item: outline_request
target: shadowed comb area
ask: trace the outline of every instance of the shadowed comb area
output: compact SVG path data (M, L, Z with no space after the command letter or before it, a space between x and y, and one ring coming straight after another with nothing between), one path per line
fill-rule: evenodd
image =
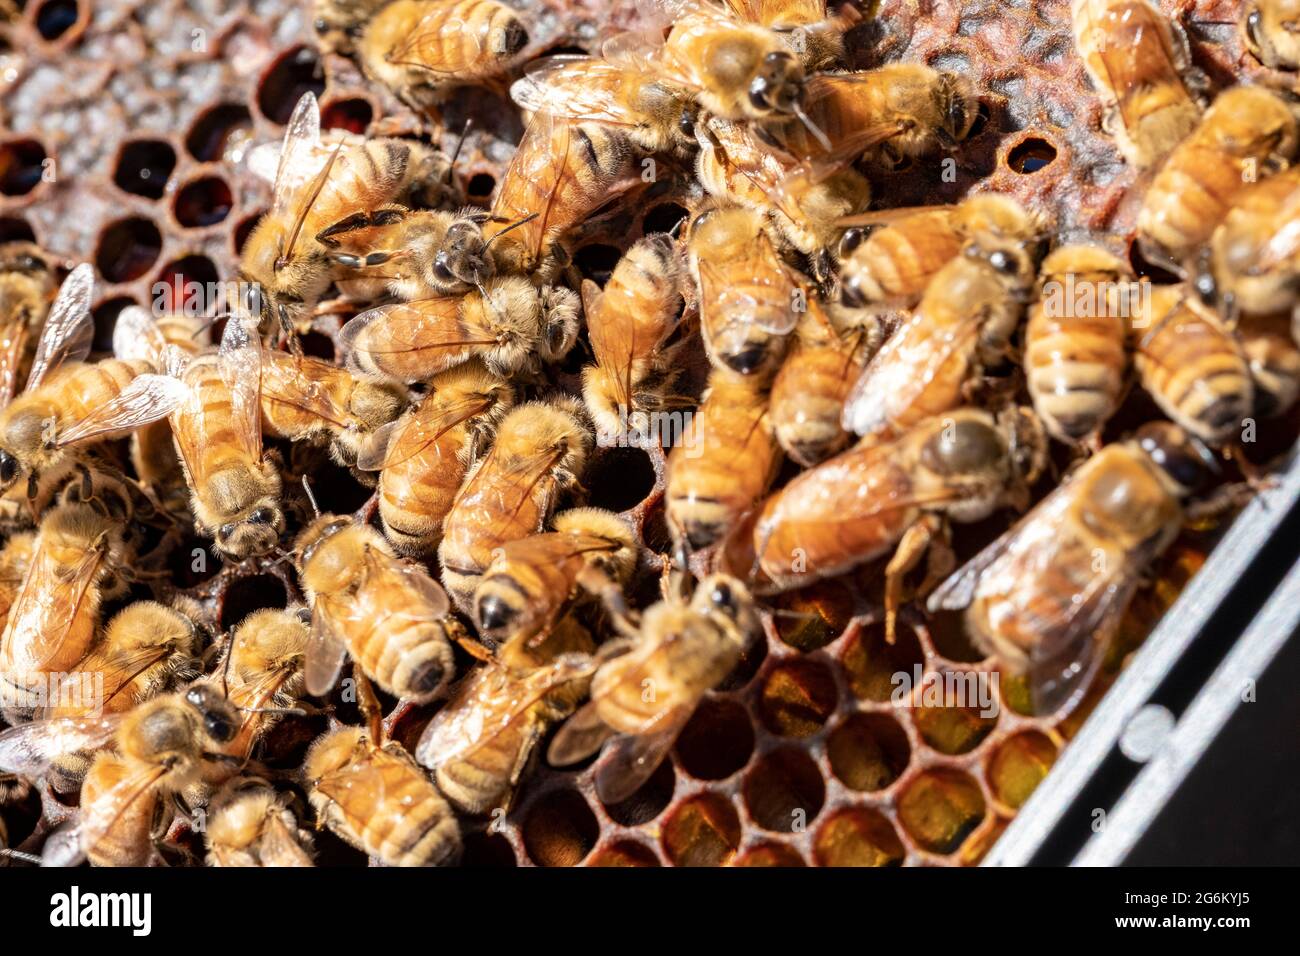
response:
M1003 678L997 711L914 706L896 697L897 676L991 669L949 613L926 622L913 606L902 615L897 642L887 645L880 619L880 564L771 600L762 635L727 682L704 699L664 764L631 799L606 807L596 794L590 762L561 771L546 766L540 746L507 817L467 822L464 863L482 865L963 865L979 862L1047 771L1121 666L1205 558L1210 536L1188 532L1160 562L1157 587L1135 600L1100 679L1078 711L1061 724L1024 716L1024 684ZM31 238L66 262L89 261L96 267L96 350L107 350L117 312L237 275L240 245L270 202L270 187L242 161L254 145L278 140L298 98L313 91L320 101L323 126L372 135L429 135L449 156L469 116L475 119L454 170L463 194L484 205L505 171L523 127L505 94L478 86L457 91L431 128L342 56L318 54L309 5L298 0L167 0L82 3L76 21L52 40L40 35L31 2L0 53L0 240ZM1059 242L1102 230L1115 238L1113 251L1147 271L1129 247L1137 208L1133 172L1099 128L1102 108L1073 49L1068 0L886 0L847 37L848 62L857 69L903 60L963 74L979 92L981 106L971 137L949 156L913 164L873 183L879 207L953 203L974 187L1011 194L1050 219ZM302 602L292 565L281 553L227 566L188 531L164 539L174 574L165 587L199 601L211 631L219 634L256 609ZM597 448L583 478L592 505L622 513L643 544L641 567L627 591L641 608L656 598L662 557L670 548L663 507L664 456L634 448ZM645 233L671 229L691 201L689 167L662 160L663 175L631 205L616 204L582 224L574 237L575 265L601 282L621 253ZM268 441L284 455L290 528L282 547L311 516L297 481L307 473L322 511L374 517L371 491L320 452ZM1235 0L1182 3L1196 63L1214 88L1267 73L1242 47ZM512 6L549 12L530 31L530 51L599 52L597 39L628 23L603 0L521 0ZM1 810L12 847L34 848L67 818L75 797L56 797L43 785L41 796L15 799ZM291 770L328 721L312 716L280 720L266 742L266 765ZM413 750L435 706L410 707L385 698L390 736ZM308 354L334 359L344 312L322 314L302 342ZM1007 527L1005 514L957 533L958 556L965 559ZM362 856L326 830L315 836L320 865L361 862ZM582 346L557 373L557 385L579 395ZM179 823L171 839L202 860L202 839ZM357 724L359 714L335 692L336 719ZM698 396L702 368L685 376Z

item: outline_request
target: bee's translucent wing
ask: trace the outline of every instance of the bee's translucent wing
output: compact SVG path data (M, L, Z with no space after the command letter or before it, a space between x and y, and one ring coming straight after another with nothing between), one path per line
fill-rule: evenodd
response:
M189 393L189 389L181 381L168 375L146 373L136 377L115 398L92 411L89 415L59 432L56 437L55 446L61 448L83 442L123 436L143 426L165 418L182 403Z
M217 356L219 373L229 393L231 423L235 444L249 461L260 461L262 456L261 415L261 342L249 329L240 315L231 315L227 322Z
M595 772L597 794L606 805L618 803L632 796L658 769L693 712L693 707L679 706L661 714L645 732L633 735L629 734L620 735L607 744Z
M300 189L318 173L320 166L317 160L320 143L321 123L319 105L313 93L304 94L295 107L287 126L274 179L272 211L278 213L287 209Z
M318 597L313 607L311 628L305 657L304 672L306 689L312 696L321 696L328 693L334 686L346 660L347 648L332 611L333 602Z
M105 747L112 742L122 719L122 714L97 717L68 717L39 720L13 727L0 732L0 771L34 779L46 773L53 761L68 754Z
M114 326L112 342L114 357L124 361L147 361L159 366L162 353L167 344L162 332L152 314L140 306L133 305L125 308L119 313Z
M45 321L26 386L28 390L35 389L64 363L82 361L89 354L93 340L94 328L90 310L94 281L94 269L89 263L83 263L72 270L63 283Z

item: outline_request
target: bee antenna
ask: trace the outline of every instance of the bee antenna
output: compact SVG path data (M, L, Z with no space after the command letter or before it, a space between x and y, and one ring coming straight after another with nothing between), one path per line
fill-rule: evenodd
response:
M466 121L461 132L450 158L448 170L446 176L446 181L449 185L452 181L455 165L466 141L468 135L473 125L473 118L469 117Z
M319 507L310 483L308 476L304 475L301 480L304 489L315 515L318 519L321 515L321 511Z
M229 689L228 678L229 672L233 658L233 652L236 640L233 631L228 638L225 659L223 664L221 680L223 697L229 700Z
M26 862L38 865L42 864L42 859L37 856L17 850L6 848L0 848L0 855L7 856Z
M273 707L264 708L238 707L237 709L243 712L251 713L270 714L275 714L287 716L306 716L306 710L298 707L281 708Z
M792 103L792 111L809 132L828 153L834 149L827 136L813 121L804 110L801 104L797 100Z
M541 213L534 212L512 223L488 239L484 245L483 249L484 253L490 245L502 236L515 229L537 218Z

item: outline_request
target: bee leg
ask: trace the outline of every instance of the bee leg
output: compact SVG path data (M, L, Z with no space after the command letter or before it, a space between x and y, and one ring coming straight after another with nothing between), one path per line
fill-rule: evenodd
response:
M1244 506L1257 496L1259 489L1246 482L1237 482L1221 486L1216 489L1206 498L1188 505L1184 512L1186 524L1193 526L1205 526L1228 512Z
M895 641L897 614L902 602L905 578L918 564L942 528L941 518L933 515L925 515L905 532L885 571L886 585L885 589L886 639L891 646Z

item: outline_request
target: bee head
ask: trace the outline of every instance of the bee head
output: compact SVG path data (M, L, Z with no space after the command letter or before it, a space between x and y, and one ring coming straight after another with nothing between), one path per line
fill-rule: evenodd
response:
M233 740L239 731L242 721L234 705L214 687L198 684L186 691L185 699L199 715L203 730L207 737L218 744L226 744Z
M1137 444L1150 460L1164 472L1184 497L1194 494L1205 486L1211 476L1220 470L1214 456L1205 444L1181 428L1169 422L1151 422L1141 427L1136 434Z
M21 465L18 459L6 449L0 448L0 492L6 491L16 483L22 471Z
M765 55L757 72L750 84L748 94L751 106L762 113L776 112L787 114L794 112L803 89L803 70L790 52L774 51Z
M257 503L241 516L224 523L217 528L215 535L216 546L225 554L236 560L241 561L249 557L266 553L274 547L285 529L285 518L281 507L275 499L267 498Z

